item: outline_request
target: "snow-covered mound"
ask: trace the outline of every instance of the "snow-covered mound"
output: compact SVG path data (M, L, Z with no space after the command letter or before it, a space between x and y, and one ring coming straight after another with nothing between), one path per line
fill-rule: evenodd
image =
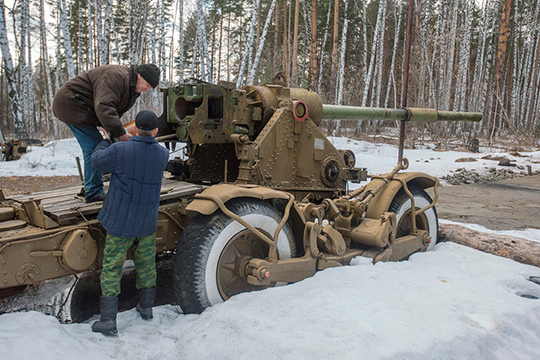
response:
M353 266L325 270L299 283L236 296L224 303L210 308L200 315L182 315L171 305L156 308L153 321L142 321L134 309L120 313L118 319L119 337L108 338L92 332L90 323L62 325L55 318L34 312L0 315L0 352L5 359L190 359L378 359L540 359L540 301L519 296L524 294L540 297L540 286L526 280L528 276L540 274L539 269L451 243L436 245L434 251L413 255L409 261L371 264L369 259L355 259Z

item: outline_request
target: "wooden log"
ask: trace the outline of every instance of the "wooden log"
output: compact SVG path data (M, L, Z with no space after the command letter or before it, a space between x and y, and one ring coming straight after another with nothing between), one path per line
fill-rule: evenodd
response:
M511 259L521 263L540 267L540 242L536 242L506 235L491 234L472 230L462 226L450 224L439 224L439 241L450 241L476 249L484 252Z

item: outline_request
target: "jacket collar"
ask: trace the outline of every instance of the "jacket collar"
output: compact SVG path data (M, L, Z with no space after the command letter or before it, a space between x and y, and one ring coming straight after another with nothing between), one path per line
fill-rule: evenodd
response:
M134 141L148 143L157 143L157 139L156 141L155 137L139 136L138 136L134 136L130 138L129 141Z

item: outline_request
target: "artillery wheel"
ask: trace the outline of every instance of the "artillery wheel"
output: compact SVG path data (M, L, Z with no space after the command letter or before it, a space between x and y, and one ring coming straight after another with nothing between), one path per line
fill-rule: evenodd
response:
M245 266L251 258L267 258L269 248L267 244L252 234L243 226L219 210L210 215L197 214L190 222L183 233L177 246L173 268L173 286L178 302L185 313L201 313L205 308L228 299L236 294L267 288L260 286L253 286L246 282ZM282 218L281 213L267 203L255 199L243 198L230 200L227 204L227 208L267 235L272 236ZM291 228L287 223L279 234L278 243L278 258L283 259L294 257L296 253L296 248Z
M396 238L410 234L411 230L411 201L409 197L403 189L400 189L394 198L389 208L389 211L396 213L397 229ZM425 213L416 216L416 220L417 228L423 230L428 230L430 236L432 240L427 249L430 250L434 247L437 241L438 225L438 218L435 206L423 212ZM419 210L430 204L432 201L431 197L422 189L413 185L409 185L409 191L413 194L415 202L415 208Z

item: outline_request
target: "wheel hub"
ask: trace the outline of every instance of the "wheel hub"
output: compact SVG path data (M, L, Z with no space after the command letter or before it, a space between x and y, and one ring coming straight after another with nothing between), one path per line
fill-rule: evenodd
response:
M259 258L263 259L267 257L269 249L268 245L263 241L252 234L247 230L243 230L231 238L223 250L218 263L217 270L217 283L219 291L223 299L226 300L239 293L252 291L267 288L264 286L255 286L250 284L246 281L248 273L247 270L250 260L254 258Z

